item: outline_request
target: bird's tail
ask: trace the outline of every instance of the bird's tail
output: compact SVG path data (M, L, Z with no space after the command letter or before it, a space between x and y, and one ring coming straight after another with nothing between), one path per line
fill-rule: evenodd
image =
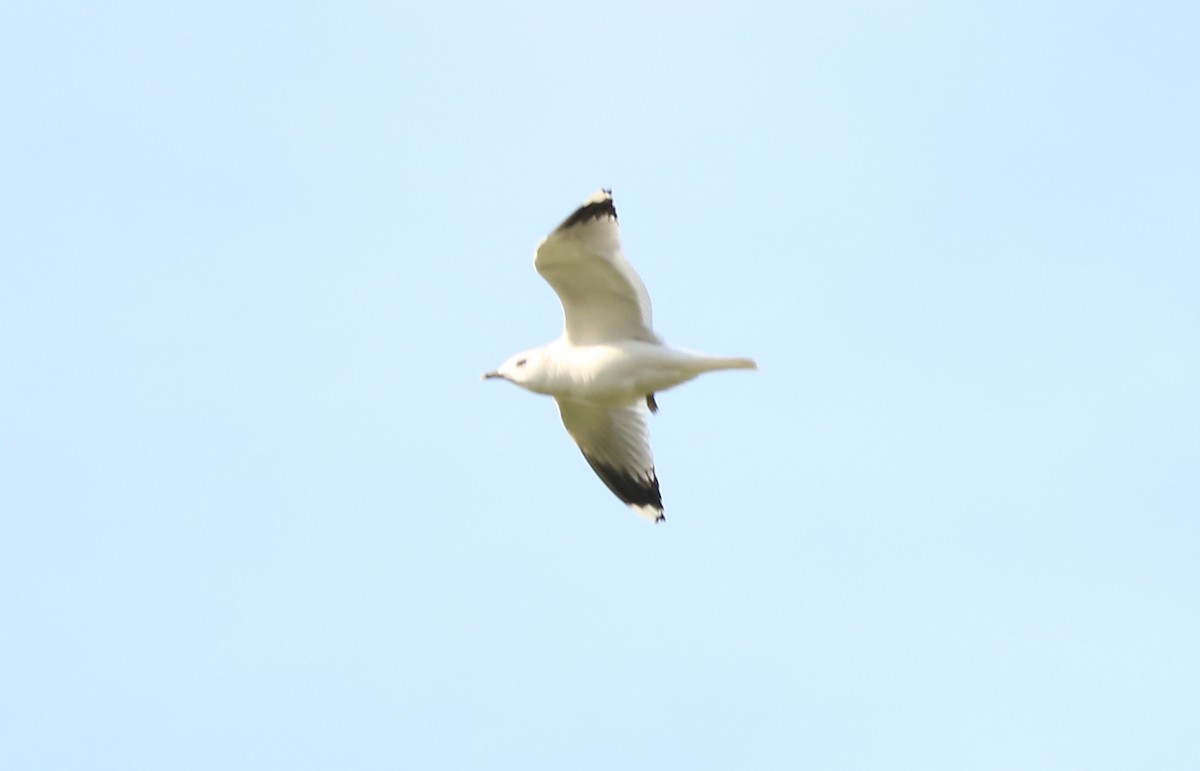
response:
M712 357L706 356L701 363L704 371L730 370L734 369L753 370L757 370L757 364L753 359L742 357Z

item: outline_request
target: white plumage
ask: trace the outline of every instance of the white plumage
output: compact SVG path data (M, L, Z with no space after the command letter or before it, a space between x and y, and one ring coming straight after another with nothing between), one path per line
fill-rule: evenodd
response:
M666 346L653 331L650 297L643 283L623 253L611 190L602 190L593 195L537 246L534 265L559 296L564 311L564 333L555 343L515 355L484 378L504 378L528 390L556 397L564 425L593 469L615 495L651 521L664 520L660 490L649 445L644 407L656 410L655 394L709 371L725 369L757 369L752 359L715 357Z

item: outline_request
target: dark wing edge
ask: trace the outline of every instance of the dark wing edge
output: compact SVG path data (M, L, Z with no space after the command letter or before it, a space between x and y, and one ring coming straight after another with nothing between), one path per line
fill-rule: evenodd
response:
M589 221L610 217L617 221L617 215L613 201L611 189L604 188L576 210L559 225L556 231L561 231Z
M665 520L659 483L654 468L649 468L649 477L641 477L592 457L583 451L583 456L593 470L615 496L628 505L653 510L655 522Z

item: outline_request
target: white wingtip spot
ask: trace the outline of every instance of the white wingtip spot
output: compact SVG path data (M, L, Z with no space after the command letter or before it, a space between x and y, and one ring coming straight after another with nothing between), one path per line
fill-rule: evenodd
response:
M643 518L652 523L660 522L665 520L662 510L656 507L648 505L631 505L630 508Z
M609 200L613 198L611 189L603 188L596 192L583 203L584 206Z

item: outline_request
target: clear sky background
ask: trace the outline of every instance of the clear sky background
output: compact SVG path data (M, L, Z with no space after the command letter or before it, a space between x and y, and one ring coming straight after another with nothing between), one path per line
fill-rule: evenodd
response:
M0 761L3 769L1197 769L1200 759L1200 18L1195 2L660 3L7 3L0 13ZM661 396L650 426L668 522L652 527L620 504L596 479L563 430L552 401L478 375L561 331L558 300L531 267L535 243L599 186L614 188L628 255L650 288L660 334L678 346L758 358L759 373L716 373Z

